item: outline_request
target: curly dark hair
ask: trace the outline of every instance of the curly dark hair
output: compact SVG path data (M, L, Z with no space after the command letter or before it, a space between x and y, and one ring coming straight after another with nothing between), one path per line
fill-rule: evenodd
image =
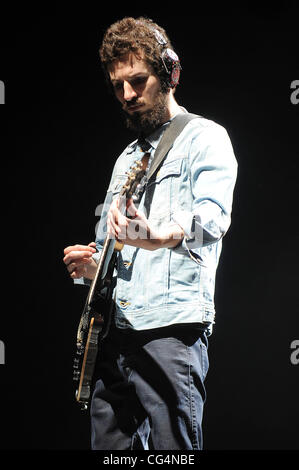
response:
M113 61L130 52L134 53L138 57L141 51L144 55L144 59L151 65L161 81L162 90L165 91L169 88L167 84L167 75L161 59L161 55L162 47L167 47L173 50L171 43L164 29L148 18L142 17L135 18L131 17L126 17L111 25L105 32L100 50L100 56L103 69L108 83L110 83L108 70ZM156 35L155 30L163 36L168 43L162 46L158 41Z

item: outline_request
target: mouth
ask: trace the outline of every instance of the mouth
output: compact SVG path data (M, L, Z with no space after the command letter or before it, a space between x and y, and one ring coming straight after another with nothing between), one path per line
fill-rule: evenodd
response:
M126 105L125 110L130 113L132 112L132 113L137 111L144 105L140 104L134 104L136 105L127 106Z

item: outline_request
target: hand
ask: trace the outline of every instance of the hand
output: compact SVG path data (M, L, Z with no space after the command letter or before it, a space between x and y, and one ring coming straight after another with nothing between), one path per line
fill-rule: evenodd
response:
M63 261L66 265L67 269L70 274L70 277L73 279L84 277L91 279L94 277L97 265L92 256L96 251L95 247L96 245L93 241L87 245L81 245L77 244L64 249L64 255Z
M150 223L143 213L144 212L138 211L131 198L128 202L126 209L128 214L130 217L123 215L119 209L120 203L119 199L117 198L111 204L108 214L107 222L108 234L120 242L129 245L150 250L155 250L159 248L168 248L175 247L184 238L184 233L181 227L177 224L171 224L167 227L158 231L152 227Z

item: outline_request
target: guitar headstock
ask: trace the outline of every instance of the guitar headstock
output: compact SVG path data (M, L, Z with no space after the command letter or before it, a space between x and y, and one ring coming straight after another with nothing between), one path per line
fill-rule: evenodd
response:
M135 162L134 166L130 168L130 170L127 174L128 178L120 193L120 196L125 196L126 199L131 199L134 194L136 190L136 189L139 184L145 173L143 162L139 160Z

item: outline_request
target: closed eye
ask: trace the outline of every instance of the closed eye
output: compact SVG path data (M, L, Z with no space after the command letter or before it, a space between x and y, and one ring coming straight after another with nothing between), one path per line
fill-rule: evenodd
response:
M118 91L119 90L121 90L123 86L122 82L113 82L112 84L114 89Z
M132 87L145 86L146 83L148 79L148 76L139 76L132 78L129 82ZM115 91L118 91L122 90L123 86L123 82L121 81L113 81L112 84Z
M136 86L145 84L148 78L147 76L141 76L137 77L131 80L131 82L130 82L132 86Z

